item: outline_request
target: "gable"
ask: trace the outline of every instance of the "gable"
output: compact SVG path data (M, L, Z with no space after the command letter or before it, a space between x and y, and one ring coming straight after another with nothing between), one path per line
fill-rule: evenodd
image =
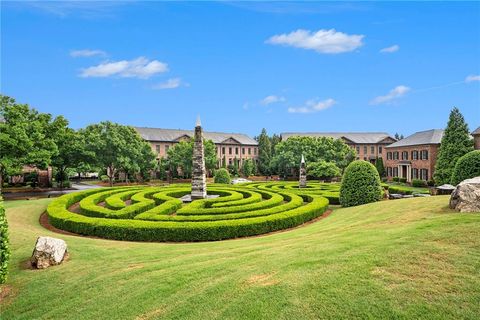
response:
M183 141L190 141L191 139L191 137L185 134L185 135L180 136L175 139L174 141L180 142Z
M232 137L229 137L229 138L221 142L223 144L241 144L240 142Z

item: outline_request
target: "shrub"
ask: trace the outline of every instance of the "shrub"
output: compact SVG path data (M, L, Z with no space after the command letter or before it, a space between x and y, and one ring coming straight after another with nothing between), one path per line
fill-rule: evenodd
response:
M399 182L400 180L400 178L398 177L393 177L392 180L394 182Z
M327 162L323 160L321 160L317 162L312 162L307 165L307 169L308 175L318 179L326 180L330 180L336 176L340 176L341 172L340 170L334 162Z
M415 187L424 187L426 186L426 182L423 180L417 179L413 179L412 182L412 186Z
M399 178L399 182L402 183L406 183L407 181L407 179L405 178Z
M230 174L229 173L226 169L222 168L221 168L217 170L216 171L214 177L214 182L217 183L230 184L231 182Z
M5 210L3 204L3 200L0 196L0 284L5 283L7 277L9 257L10 257L10 253L8 237L8 224L6 219Z
M375 162L375 166L381 178L385 177L386 173L382 157L378 157Z
M101 175L100 180L103 182L109 182L109 179L107 175Z
M358 160L351 163L346 169L342 180L342 184L340 190L340 204L345 207L360 205L380 200L382 196L382 189L379 175L377 169L370 163L366 161Z
M452 175L451 182L455 185L466 179L475 177L480 176L480 150L476 150L470 152L459 158L455 165Z
M433 180L428 180L427 182L427 186L431 187L435 186L435 181Z

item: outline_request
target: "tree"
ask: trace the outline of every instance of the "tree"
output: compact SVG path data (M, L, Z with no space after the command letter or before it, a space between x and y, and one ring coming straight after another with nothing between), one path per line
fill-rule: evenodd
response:
M281 142L281 138L280 135L274 134L273 134L270 139L271 145L271 157L273 158L275 155L275 148L277 144Z
M303 154L307 163L316 162L322 160L335 163L336 166L342 170L354 159L356 155L355 151L346 144L340 139L335 139L327 137L291 137L277 144L275 157L272 160L272 168L283 176L298 175L299 166L301 159L301 155Z
M437 185L451 183L452 173L458 159L469 152L473 150L473 142L470 136L468 126L458 108L454 107L450 114L446 129L445 129L438 152L435 168L434 180Z
M217 183L230 184L231 180L228 170L224 169L225 168L221 168L215 171L214 179L214 182Z
M382 157L378 157L375 162L375 166L381 178L386 176L386 173Z
M110 186L112 186L116 175L122 169L126 171L140 172L146 161L153 167L153 162L154 156L147 142L143 140L134 128L106 121L101 123L88 126L85 130L86 149L95 154L95 163L99 166L106 169L106 174L109 179ZM147 146L149 151L147 153Z
M358 160L351 163L346 169L342 181L340 192L340 204L345 207L354 206L368 203L378 201L382 198L382 189L379 175L375 167L369 162L361 160Z
M182 172L182 176L186 178L190 178L192 173L193 160L193 150L194 140L192 139L189 141L182 141L176 144L168 150L168 156L167 158L171 167L177 174L180 170ZM217 163L216 154L216 148L214 143L210 140L204 140L204 150L205 164L207 171L212 172L215 168Z
M248 159L244 161L242 167L242 172L244 176L248 178L250 176L254 173L254 164L252 159Z
M452 175L451 182L454 186L466 179L470 179L471 178L480 176L480 150L475 150L470 152L459 158L455 166Z
M53 138L54 129L57 119L53 120L51 115L40 113L26 104L17 104L14 99L0 94L0 118L4 118L0 123L0 194L3 181L5 176L10 175L20 174L23 166L28 165L43 169L47 168L51 161L52 156L56 155L58 151Z
M258 168L260 174L265 175L270 175L270 164L272 156L272 150L271 141L269 137L265 128L263 128L260 135L257 139L258 143L258 161L259 159Z
M395 133L394 137L396 140L400 140L404 139L404 135L403 134Z
M340 176L341 172L334 162L329 162L322 160L318 161L309 163L307 165L307 174L312 177L318 179L327 180L331 180L332 178Z
M62 189L68 177L67 171L82 167L87 163L93 162L95 156L92 151L87 151L85 147L85 142L83 134L68 127L68 121L62 117L58 117L55 125L54 140L59 152L52 157L51 165L57 170L56 179Z

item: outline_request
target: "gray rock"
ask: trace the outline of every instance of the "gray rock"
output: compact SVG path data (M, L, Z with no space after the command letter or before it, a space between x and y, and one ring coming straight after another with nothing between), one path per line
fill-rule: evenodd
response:
M389 194L389 199L399 199L403 198L403 195L402 194L398 194L393 193Z
M459 183L451 195L449 204L451 208L461 212L480 212L480 176L471 179L467 179Z
M49 237L39 237L36 242L34 250L30 261L32 266L38 269L44 269L54 265L58 265L63 261L67 254L67 245L65 241L60 239Z
M416 193L412 195L415 197L429 197L432 195L428 194Z
M403 198L412 198L415 196L413 195L403 195Z

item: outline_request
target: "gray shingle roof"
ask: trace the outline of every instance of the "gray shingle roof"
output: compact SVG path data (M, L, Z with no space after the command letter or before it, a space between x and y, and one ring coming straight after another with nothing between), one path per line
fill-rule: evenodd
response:
M137 131L142 137L144 139L148 141L155 141L172 142L184 136L193 137L194 133L193 130L168 129L156 128L138 127L134 127ZM249 145L258 145L257 141L244 134L236 133L231 133L209 132L204 131L203 134L205 139L210 140L217 144L221 143L231 138L237 141L242 144Z
M474 135L480 135L480 127L479 127L470 134Z
M444 133L444 129L432 129L430 130L417 132L413 134L386 147L387 148L401 147L408 146L419 145L436 144L440 144Z
M336 139L345 138L355 143L362 144L372 144L377 143L381 141L386 138L392 138L388 133L382 132L305 132L303 133L299 132L287 132L281 134L282 140L285 140L293 136L323 137L330 137Z

